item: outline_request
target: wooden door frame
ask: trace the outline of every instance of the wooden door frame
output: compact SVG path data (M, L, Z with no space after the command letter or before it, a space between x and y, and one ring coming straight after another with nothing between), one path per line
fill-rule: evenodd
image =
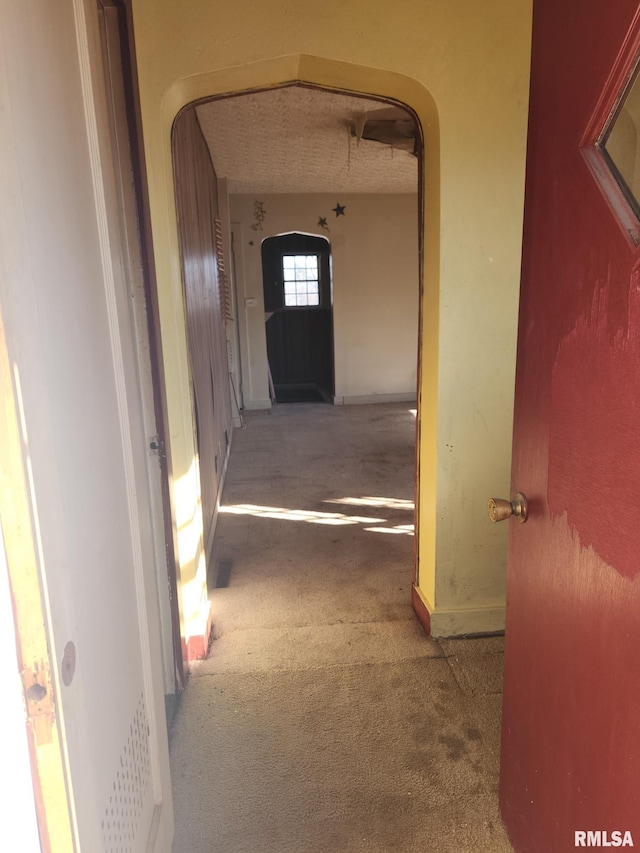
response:
M171 495L171 483L173 479L170 446L166 439L166 426L168 422L166 390L164 380L164 364L161 338L157 281L151 229L150 211L137 70L133 20L132 0L96 0L102 8L115 10L118 20L121 49L120 61L123 80L135 198L147 315L147 321L156 431L154 439L159 460L161 481L168 591L172 620L172 642L174 657L174 685L177 693L185 686L188 670L188 657L183 628L184 623L178 586L178 571L177 528Z
M0 408L0 545L8 572L8 581L16 633L17 666L24 692L25 723L30 757L35 806L42 853L73 849L76 832L72 801L67 796L68 766L60 707L56 695L56 672L59 664L50 654L50 623L40 578L41 556L38 552L39 528L37 513L31 502L33 486L27 437L23 423L20 378L16 367L12 368L7 346L2 315L0 313L0 394L3 404ZM46 691L39 701L30 701L27 691L37 684Z
M2 737L3 753L3 763L0 772L0 789L3 795L3 802L1 807L3 838L11 840L20 838L27 851L48 851L50 846L42 784L39 774L33 740L33 727L30 720L25 721L24 711L25 701L23 686L18 674L24 671L16 624L15 602L11 586L2 525L0 519L0 644L3 654L0 664L0 675L3 685L3 701L4 711Z

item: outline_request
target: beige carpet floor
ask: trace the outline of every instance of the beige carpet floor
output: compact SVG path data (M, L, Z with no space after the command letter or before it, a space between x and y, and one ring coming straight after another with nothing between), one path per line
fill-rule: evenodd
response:
M217 584L211 592L215 636L209 658L197 666L178 707L170 741L176 824L174 853L355 853L362 851L403 851L407 853L497 853L511 850L498 814L497 797L502 660L502 638L438 641L426 638L410 607L413 542L411 531L415 421L408 404L342 407L314 404L276 406L272 413L250 415L241 431L236 429L216 537Z

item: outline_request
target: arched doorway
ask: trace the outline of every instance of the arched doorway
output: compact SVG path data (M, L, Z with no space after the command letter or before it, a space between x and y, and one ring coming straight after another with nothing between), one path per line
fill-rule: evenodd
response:
M254 63L238 75L238 69L222 69L177 82L168 91L163 103L162 124L168 134L178 114L213 98L222 99L286 87L297 86L395 104L414 114L419 131L418 224L419 291L418 344L416 482L416 519L415 566L413 604L427 631L435 584L435 480L436 476L438 359L440 206L439 123L434 98L419 82L403 75L301 54L285 58ZM193 438L183 413L192 406L181 377L188 375L187 353L184 332L173 320L183 311L180 281L176 276L172 258L178 254L178 232L173 210L175 196L169 192L170 209L155 206L154 227L165 228L169 240L158 244L159 292L163 341L173 368L166 385L172 440L172 452L181 489L176 494L176 516L190 529L199 523L194 507L199 499L197 485L191 478L194 467ZM183 585L200 598L207 571L201 559L194 559L187 544L181 557ZM208 622L210 610L203 596L194 628L197 621L202 627ZM165 163L164 174L171 170L171 149L167 146L161 156ZM254 301L247 294L247 305ZM197 542L193 535L186 542Z
M423 380L421 374L423 149L421 128L416 112L389 99L298 82L200 99L184 107L174 123L173 139L192 137L192 143L174 161L186 165L202 159L202 172L192 181L192 202L184 203L187 181L176 172L181 227L191 220L191 230L200 240L226 222L230 227L230 264L233 274L235 336L226 331L230 374L233 364L240 364L240 400L247 410L269 409L271 401L302 400L298 393L342 405L405 402L420 415ZM184 282L211 257L219 261L221 245L184 251L189 240L183 240ZM213 294L194 312L187 286L187 317L205 316L219 299ZM206 227L198 226L196 213L209 218L211 204L200 198L206 185L214 186L213 218ZM283 238L291 244L268 258L269 240ZM305 270L291 270L293 278L285 282L284 255L293 266L300 260ZM269 384L269 360L275 363L279 395ZM200 457L200 480L206 483L212 475ZM425 610L416 594L413 601L426 628ZM190 340L193 366L203 347ZM319 337L330 344L319 359L316 350ZM420 452L416 453L415 475L408 482L418 485ZM317 268L309 279L307 264L314 258ZM206 275L195 291L207 293ZM322 333L318 334L322 309L325 313ZM438 342L430 335L429 350ZM332 358L330 333L335 335ZM181 133L188 121L191 133ZM299 305L298 296L311 301ZM210 535L206 553L210 563ZM430 326L438 316L429 315Z

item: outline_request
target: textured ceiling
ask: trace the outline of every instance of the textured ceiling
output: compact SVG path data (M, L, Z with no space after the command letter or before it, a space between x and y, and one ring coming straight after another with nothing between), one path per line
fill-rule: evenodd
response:
M408 152L363 139L358 143L349 130L363 114L379 111L385 105L377 101L297 86L209 101L197 107L197 114L219 178L227 178L230 193L416 193L418 159Z

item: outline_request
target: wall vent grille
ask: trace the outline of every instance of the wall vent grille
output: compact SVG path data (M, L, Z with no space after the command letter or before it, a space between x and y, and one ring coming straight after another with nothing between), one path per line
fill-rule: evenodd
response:
M216 259L220 292L220 299L222 316L227 321L232 321L231 299L230 284L226 267L222 224L220 219L214 218L215 236Z
M130 726L129 735L120 755L119 765L102 821L102 839L103 853L133 853L145 799L145 795L151 780L151 774L149 748L149 728L144 696L141 695L134 718Z

